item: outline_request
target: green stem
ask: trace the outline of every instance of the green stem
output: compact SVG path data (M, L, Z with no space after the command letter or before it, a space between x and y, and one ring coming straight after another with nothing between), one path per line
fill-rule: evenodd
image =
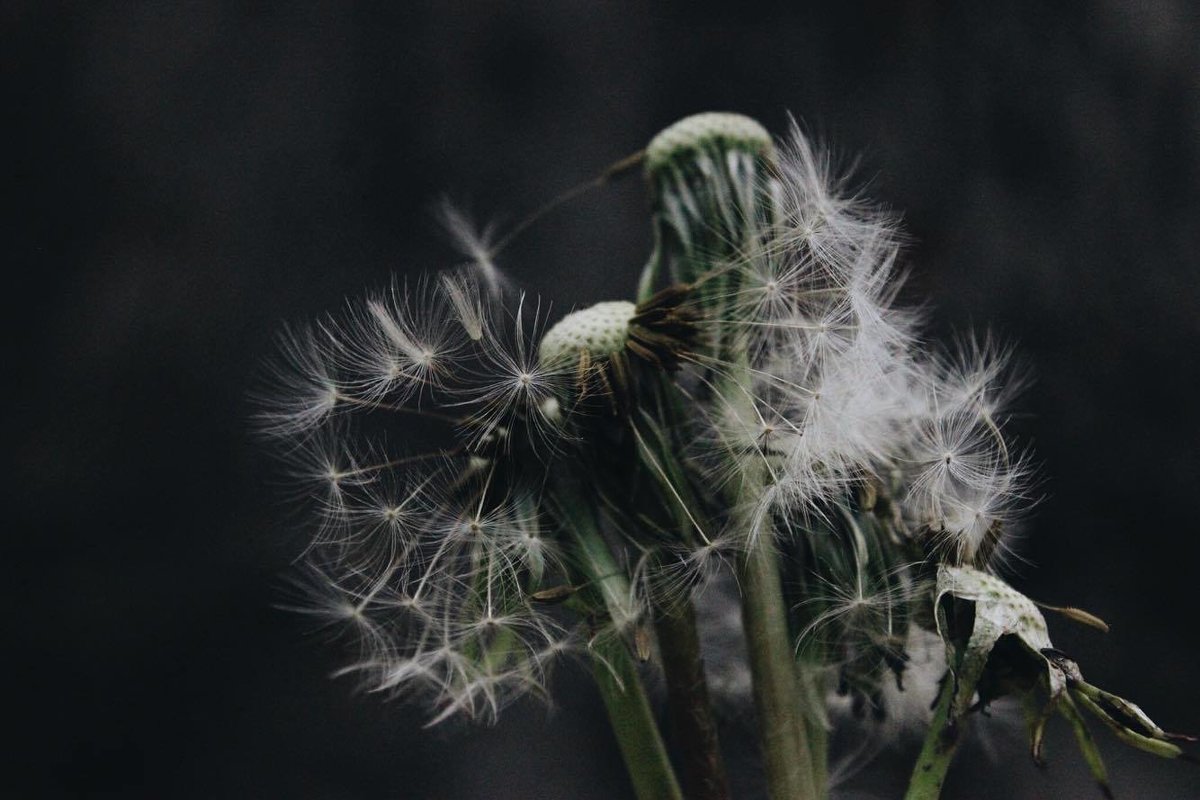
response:
M743 625L746 638L768 792L772 800L814 800L826 797L823 698L814 698L803 678L792 644L772 521L766 518L737 562L737 576L741 592ZM726 373L718 382L717 396L738 419L753 420L757 415L748 388L751 384L745 348L733 347L723 355L729 365ZM754 524L752 508L759 501L768 477L765 464L751 460L739 465L740 481L726 497L732 510L730 526L749 534Z
M632 595L624 573L613 556L594 519L567 479L556 482L560 503L560 514L578 549L577 564L591 590L598 593L614 625L614 631L595 637L590 646L595 680L608 712L611 726L621 751L638 800L682 800L683 796L658 728L656 719L627 646L617 631L633 617Z
M638 800L682 800L683 796L671 766L652 711L628 649L620 637L608 636L597 639L592 646L594 675Z
M717 726L711 708L694 609L690 601L677 603L670 611L661 611L656 620L656 632L668 690L668 708L675 745L680 755L683 781L689 800L728 800L729 789L719 745Z
M656 603L655 627L668 695L668 714L673 741L680 765L682 781L689 800L728 800L729 791L725 768L719 744L718 730L709 695L694 607L689 595L674 600L664 599ZM651 501L646 513L648 517L661 519L664 527L673 526L679 541L694 548L703 534L694 515L701 513L683 467L677 460L672 440L657 423L655 417L644 412L641 421L631 419L631 429L635 436L639 462L643 472L659 490L649 495ZM656 385L655 402L659 417L673 427L683 416L677 392L672 391L664 376Z
M955 694L966 689L957 684L952 673L946 672L936 704L933 717L922 748L911 777L905 800L936 800L940 795L945 778L961 737L958 722L953 712Z
M828 737L827 718L824 712L826 690L823 669L820 664L807 664L801 661L798 666L804 700L801 707L808 712L804 714L811 756L813 783L819 797L826 797L828 792Z
M825 788L818 780L809 726L804 717L799 679L789 637L777 556L768 537L763 536L738 561L738 576L742 591L744 623L769 796L774 800L808 800L824 796Z
M657 223L654 227L655 244L647 263L644 267L639 278L636 300L641 303L650 298L657 291L663 270L663 262L664 258L661 243L661 236Z

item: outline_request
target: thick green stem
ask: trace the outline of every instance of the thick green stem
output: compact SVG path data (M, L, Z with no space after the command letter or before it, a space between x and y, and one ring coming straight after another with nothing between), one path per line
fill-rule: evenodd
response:
M802 694L788 632L777 555L767 537L761 537L739 560L738 569L743 601L742 607L768 791L772 800L806 800L823 797L825 790L814 767L814 751L809 740L810 728L806 721L802 704Z
M689 800L728 800L729 789L719 745L716 722L713 716L704 670L694 609L690 601L684 601L667 610L661 611L656 620L656 632L668 690L668 704L672 735L681 761L682 778Z
M753 458L737 464L740 480L727 497L732 510L731 527L744 531L751 541L736 563L741 594L743 625L746 637L767 787L771 800L811 800L825 797L826 755L823 698L814 696L809 683L803 682L789 630L787 607L784 597L779 556L775 548L773 524L770 517L755 521L752 507L759 502L768 478L765 464ZM748 388L751 384L745 347L732 347L723 357L729 365L726 374L719 379L717 395L734 417L750 422L758 417Z
M802 687L802 702L803 716L807 729L808 740L811 756L813 783L819 797L826 797L828 793L828 730L824 704L826 695L825 677L821 665L799 662L798 666Z
M953 712L956 690L962 690L961 685L957 686L953 675L948 672L944 678L934 711L933 717L920 754L913 771L905 800L936 800L939 796L951 762L961 738L958 721Z

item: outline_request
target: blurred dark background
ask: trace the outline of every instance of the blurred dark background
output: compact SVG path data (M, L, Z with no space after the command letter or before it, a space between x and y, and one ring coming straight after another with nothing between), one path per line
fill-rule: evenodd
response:
M985 326L1017 342L1039 379L1027 396L1024 428L1046 468L1048 498L1027 528L1015 581L1037 599L1085 606L1113 624L1107 637L1051 619L1057 644L1078 658L1091 680L1136 699L1168 729L1200 729L1197 494L1200 478L1200 12L1194 2L1099 0L1064 4L819 3L398 3L389 5L224 3L4 3L0 14L9 210L4 214L11 353L6 439L16 481L6 523L7 726L18 765L3 776L17 797L621 798L629 791L597 700L580 674L561 673L557 708L514 707L494 730L423 731L420 716L327 680L339 656L274 606L297 548L267 459L248 436L246 392L278 326L336 308L348 294L455 260L427 211L443 191L468 200L481 215L511 219L637 148L675 118L700 110L741 110L782 132L789 110L860 165L874 195L906 214L914 296L931 299L935 332ZM634 178L583 199L532 229L503 259L511 277L564 307L628 295L649 243L642 186ZM956 798L1099 797L1059 722L1044 774L1030 765L1020 733L1001 733L965 754L946 794ZM1200 798L1200 769L1126 750L1097 728L1120 798ZM912 750L877 762L849 787L898 797Z

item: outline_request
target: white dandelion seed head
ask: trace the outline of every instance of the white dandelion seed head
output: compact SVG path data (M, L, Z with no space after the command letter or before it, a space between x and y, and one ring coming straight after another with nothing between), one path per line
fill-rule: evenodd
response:
M575 311L545 331L541 306L521 295L514 310L502 307L495 238L454 208L442 214L472 265L411 286L398 284L351 304L343 317L289 333L282 340L277 392L260 418L264 431L292 437L288 454L319 516L306 557L316 565L313 616L348 629L359 645L351 672L373 691L421 700L435 723L458 715L488 722L519 695L545 696L550 662L587 649L596 637L644 638L656 605L664 600L721 598L729 564L750 547L772 547L785 558L805 547L822 555L797 566L820 604L805 631L827 670L845 669L860 692L879 690L891 727L907 728L927 705L941 662L918 672L915 653L930 649L915 633L912 560L983 566L994 560L999 528L1029 504L1029 459L1009 446L1004 428L1014 384L1007 351L987 338L937 352L920 340L921 313L898 303L900 237L893 217L848 188L829 155L794 128L779 150L761 124L737 114L709 113L686 118L656 135L645 151L660 266L650 282L677 281L640 306L618 299ZM583 462L578 484L599 490L562 509L555 485L560 442L600 431L618 447L635 444L652 480L637 490L624 531L603 509L619 505L603 459ZM591 386L630 378L625 353L670 364L663 381L626 380L609 393L639 412L594 425L573 415ZM392 413L419 415L444 427L449 444L429 455L396 454L382 442ZM590 579L569 529L572 514L595 513L615 567ZM740 649L727 670L712 669L715 694L748 695L749 677ZM741 641L735 598L712 609L728 639ZM591 587L575 596L588 610L541 601L549 591ZM893 678L903 649L911 656L902 694Z

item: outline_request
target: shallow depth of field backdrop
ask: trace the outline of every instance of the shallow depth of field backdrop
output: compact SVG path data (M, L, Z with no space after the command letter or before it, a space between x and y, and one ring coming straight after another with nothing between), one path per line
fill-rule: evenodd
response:
M1054 617L1051 633L1097 683L1137 700L1168 729L1199 730L1200 414L1200 10L1183 0L1061 4L888 4L602 3L399 3L383 14L346 4L3 3L0 17L8 205L4 239L15 348L7 367L6 453L18 479L6 519L5 565L8 722L19 766L3 779L27 796L382 798L616 798L628 792L618 755L583 671L560 671L556 712L521 704L493 730L422 731L420 716L326 679L340 660L295 618L273 609L302 538L289 534L272 463L248 439L246 388L278 325L337 308L344 297L454 260L427 212L443 190L508 220L641 146L661 127L695 110L740 110L782 133L789 110L860 165L874 196L903 211L911 234L912 296L932 299L937 332L973 325L1015 340L1037 376L1020 426L1045 466L1047 499L1027 526L1016 584L1044 602L1080 604L1113 624L1107 638ZM514 280L554 302L556 309L629 295L650 241L642 185L629 179L583 199L531 230L502 259ZM1020 733L1003 730L964 752L946 792L950 798L1098 797L1062 724L1054 723L1045 774L1031 766ZM1121 798L1200 798L1200 770L1126 750L1097 728ZM898 795L916 748L878 762L851 785L884 798ZM736 765L741 792L751 793L755 775ZM749 749L726 734L734 756Z

